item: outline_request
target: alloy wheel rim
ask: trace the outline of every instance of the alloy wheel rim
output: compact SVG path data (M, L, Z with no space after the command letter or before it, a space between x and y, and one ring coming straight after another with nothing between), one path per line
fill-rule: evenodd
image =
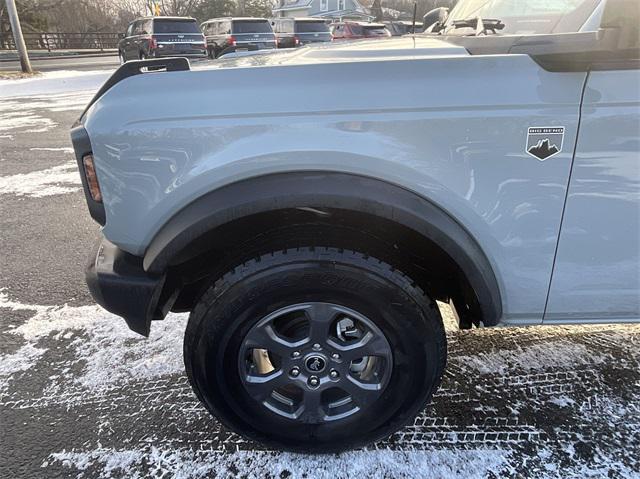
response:
M344 419L367 409L382 395L389 382L393 365L393 355L388 341L382 332L370 319L351 309L333 303L309 302L292 305L278 310L257 322L248 332L242 342L238 356L239 375L246 391L253 399L275 414L302 423L317 424Z

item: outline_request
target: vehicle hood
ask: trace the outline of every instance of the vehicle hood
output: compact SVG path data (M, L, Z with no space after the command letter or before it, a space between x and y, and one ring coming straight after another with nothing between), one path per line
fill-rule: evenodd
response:
M208 65L202 69L231 68L259 66L300 65L345 62L421 59L436 57L465 56L469 54L465 48L433 37L417 35L385 39L361 40L311 45L289 50L240 52L228 55Z

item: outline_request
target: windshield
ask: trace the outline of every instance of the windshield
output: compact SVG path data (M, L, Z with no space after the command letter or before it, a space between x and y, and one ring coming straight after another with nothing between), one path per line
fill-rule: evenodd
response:
M168 20L154 19L154 33L160 34L173 33L201 33L195 20Z
M453 23L476 18L501 20L505 26L499 34L541 34L577 32L590 16L601 0L460 0L447 19L445 33L453 35L468 35L474 33L474 29L469 27L455 28Z
M298 33L319 33L317 32L325 33L329 33L329 27L324 21L318 22L305 21L301 22L296 22L295 27L295 31Z
M272 33L272 28L268 21L264 20L260 20L256 21L233 21L233 33L236 34L265 33Z
M371 25L351 24L350 28L353 34L359 36L380 36L387 35L387 29L382 25L373 24Z

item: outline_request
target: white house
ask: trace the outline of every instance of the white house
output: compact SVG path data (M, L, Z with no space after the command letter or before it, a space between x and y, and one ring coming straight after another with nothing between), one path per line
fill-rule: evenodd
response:
M376 17L371 14L370 6L373 0L280 0L280 5L272 10L275 17L318 17L337 20L347 20L370 21Z

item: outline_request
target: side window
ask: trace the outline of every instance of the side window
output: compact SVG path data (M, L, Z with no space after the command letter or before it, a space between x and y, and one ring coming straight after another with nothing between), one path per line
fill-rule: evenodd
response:
M136 21L133 26L133 36L136 36L141 34L141 30L142 22L140 21Z
M320 0L320 10L323 11L328 11L328 0Z
M126 30L125 37L128 37L132 36L133 32L134 22L130 23Z
M153 31L153 21L151 20L147 20L143 22L142 21L141 30L141 34L151 34Z

